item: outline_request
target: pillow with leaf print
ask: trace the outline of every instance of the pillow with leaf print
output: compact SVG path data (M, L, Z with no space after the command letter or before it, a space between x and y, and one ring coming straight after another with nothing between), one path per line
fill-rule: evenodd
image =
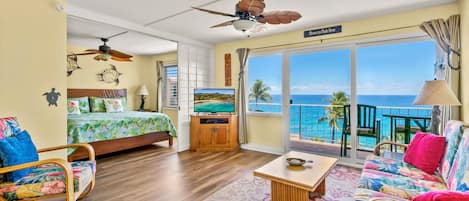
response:
M104 101L106 108L106 112L109 113L113 113L124 112L124 108L121 100L119 99L105 99Z
M80 113L89 113L90 111L90 106L89 102L88 97L80 97L76 98L70 98L66 99L69 100L79 101L79 105Z
M67 108L68 114L81 114L80 111L79 105L79 101L75 100L67 100Z
M90 100L91 112L106 112L106 108L104 102L105 98L95 97L90 97Z

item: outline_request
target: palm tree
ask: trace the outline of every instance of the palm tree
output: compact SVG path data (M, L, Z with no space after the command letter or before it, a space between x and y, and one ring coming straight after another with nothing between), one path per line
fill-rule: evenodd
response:
M270 89L270 87L265 85L262 80L255 80L255 81L251 89L250 90L249 98L251 99L255 99L256 109L256 111L260 111L258 109L258 102L259 100L265 102L266 102L272 99L272 97L268 92Z
M331 142L334 142L335 133L336 129L340 129L338 123L339 119L343 118L344 114L343 107L339 107L339 106L343 106L349 103L349 100L347 96L344 91L338 91L340 92L335 92L332 94L332 98L328 99L329 105L325 110L326 112L326 116L324 116L318 119L318 123L325 121L328 121L329 127L331 128L331 132L332 136Z

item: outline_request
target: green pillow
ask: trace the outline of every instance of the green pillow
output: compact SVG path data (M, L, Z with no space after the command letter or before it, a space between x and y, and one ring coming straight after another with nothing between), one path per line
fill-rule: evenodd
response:
M90 106L89 102L88 97L81 97L77 98L69 98L66 100L71 101L79 101L79 105L80 113L89 113L90 111Z
M106 108L104 103L104 99L106 98L94 97L90 97L91 112L106 112Z

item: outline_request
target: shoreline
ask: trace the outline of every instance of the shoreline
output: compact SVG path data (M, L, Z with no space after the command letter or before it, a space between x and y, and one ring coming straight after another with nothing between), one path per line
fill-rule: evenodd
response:
M216 100L196 100L195 99L194 104L209 103L233 103L234 105L234 101L230 101Z

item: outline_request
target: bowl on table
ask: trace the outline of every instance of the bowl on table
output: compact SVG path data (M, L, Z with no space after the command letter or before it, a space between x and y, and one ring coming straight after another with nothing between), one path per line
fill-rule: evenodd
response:
M303 159L299 158L287 158L286 160L289 165L292 166L302 166L306 163L311 163L314 161L307 161Z

